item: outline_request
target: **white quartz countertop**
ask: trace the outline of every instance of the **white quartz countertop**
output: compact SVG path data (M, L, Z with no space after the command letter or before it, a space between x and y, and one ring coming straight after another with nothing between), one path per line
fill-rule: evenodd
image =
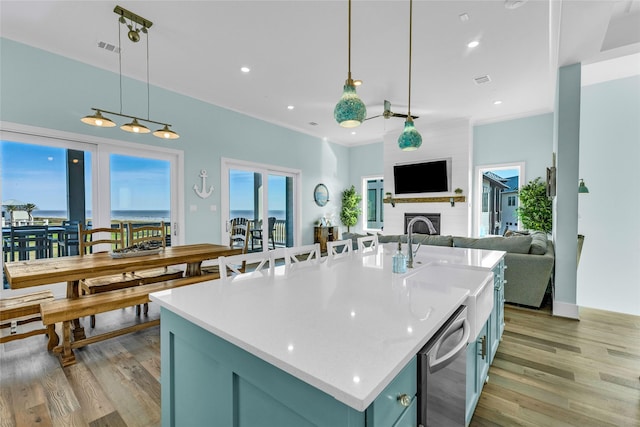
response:
M201 327L317 388L359 411L364 411L418 351L471 293L469 284L456 283L455 278L438 283L421 276L421 265L401 275L391 273L391 255L380 249L378 253L365 255L355 254L347 259L326 260L315 266L276 267L273 274L251 273L224 280L215 280L152 294L152 300ZM487 272L478 270L478 285L485 281ZM446 269L439 276L446 277Z

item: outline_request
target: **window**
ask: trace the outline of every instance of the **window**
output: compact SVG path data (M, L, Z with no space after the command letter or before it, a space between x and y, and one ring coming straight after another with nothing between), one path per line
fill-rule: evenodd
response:
M363 228L366 230L382 230L383 226L384 198L384 182L382 177L367 177L363 179L363 211L365 214L365 224Z
M488 212L489 208L489 194L490 188L488 187L483 187L482 202L482 212Z
M36 206L32 213L34 223L47 223L58 226L64 221L79 221L107 227L113 220L148 222L164 220L168 227L173 225L171 234L175 244L183 241L178 234L179 224L178 178L181 153L175 150L128 143L93 141L90 136L78 135L72 141L66 133L62 138L55 129L45 136L31 134L29 126L16 126L19 132L5 131L0 146L2 153L2 174L1 179L3 200L14 198ZM3 207L3 218L7 224L11 222L8 213ZM53 256L67 255L54 246Z

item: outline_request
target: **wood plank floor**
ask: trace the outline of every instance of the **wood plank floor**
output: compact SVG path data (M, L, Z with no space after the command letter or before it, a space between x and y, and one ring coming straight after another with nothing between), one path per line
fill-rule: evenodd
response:
M617 314L597 310L581 309L581 321L550 317L548 310L532 310L508 306L505 313L506 330L471 424L477 426L640 426L640 317ZM76 352L78 364L62 369L55 357L45 351L46 338L38 336L0 345L0 427L19 426L120 426L139 427L160 425L160 392L159 327L146 330L91 345ZM133 308L97 316L96 333L120 322L135 322ZM157 308L150 304L150 317L158 316Z

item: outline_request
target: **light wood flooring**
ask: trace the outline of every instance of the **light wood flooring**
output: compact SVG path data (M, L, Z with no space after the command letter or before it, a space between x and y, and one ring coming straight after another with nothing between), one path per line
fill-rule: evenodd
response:
M539 311L506 306L506 330L472 421L471 426L640 426L640 317L616 314L597 310L581 309L581 321L551 317L548 309ZM45 351L46 338L38 336L0 345L0 426L120 426L139 427L160 425L160 393L159 328L156 327L91 345L76 352L78 364L62 369L55 357ZM136 322L132 308L97 316L97 331L119 322ZM158 316L157 308L151 303L149 316Z

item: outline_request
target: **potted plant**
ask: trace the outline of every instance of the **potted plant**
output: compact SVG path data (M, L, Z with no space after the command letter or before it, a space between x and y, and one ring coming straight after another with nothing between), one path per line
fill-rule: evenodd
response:
M463 191L461 188L456 188L454 191L454 193L458 196L462 195Z
M541 181L540 177L529 182L520 189L519 193L520 205L516 211L525 229L543 231L550 234L552 228L552 201L547 197L545 183Z
M361 200L361 196L357 194L354 185L342 192L342 206L340 214L340 218L342 222L347 228L347 232L350 232L350 227L357 224L359 215L361 214L361 209L360 204Z

